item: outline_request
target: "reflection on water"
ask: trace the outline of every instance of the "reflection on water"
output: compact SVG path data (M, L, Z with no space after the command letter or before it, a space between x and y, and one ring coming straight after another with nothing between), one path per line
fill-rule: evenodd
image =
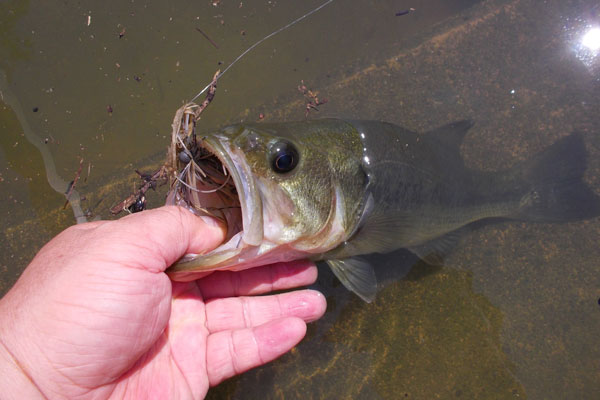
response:
M600 80L600 31L599 22L596 18L588 19L583 17L570 18L566 17L563 28L565 34L574 54L588 69L591 74Z
M600 50L600 28L590 26L588 30L584 34L581 40L581 46L588 49L592 52L596 52Z
M443 268L430 268L405 252L375 258L382 287L375 303L367 305L345 290L325 268L315 286L326 293L330 305L326 317L310 326L307 339L279 361L226 382L208 394L213 398L511 398L593 398L600 390L600 343L595 337L600 328L598 267L600 222L595 220L559 225L505 223L486 226L464 237ZM240 120L256 120L261 112L267 121L304 118L303 100L296 88L302 78L330 101L311 117L330 116L386 120L419 132L468 117L476 121L461 149L469 167L488 170L505 168L536 153L572 131L582 132L589 154L586 182L600 193L600 90L594 28L600 26L597 4L589 0L571 1L496 0L484 1L432 1L407 14L395 16L412 5L385 1L367 6L357 1L334 2L316 15L259 47L221 80L216 100L201 120L206 129ZM152 167L161 160L174 110L208 81L221 61L227 63L255 41L320 3L308 2L304 11L285 2L220 2L218 7L181 2L60 2L3 2L12 13L2 13L0 61L36 135L55 139L49 147L63 181L72 180L80 156L93 165L89 179L79 187L91 207L103 198L102 211L130 190L131 165ZM4 223L0 262L0 291L6 290L39 246L61 228L73 222L72 215L62 210L64 200L48 188L39 156L26 140L12 110L4 106L1 111L0 187L7 200L0 205ZM195 30L200 27L220 48L216 48Z

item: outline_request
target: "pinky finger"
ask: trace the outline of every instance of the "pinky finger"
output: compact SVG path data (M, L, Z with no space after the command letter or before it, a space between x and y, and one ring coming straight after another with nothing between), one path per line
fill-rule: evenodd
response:
M257 327L226 331L222 331L212 334L208 337L206 358L209 382L211 386L216 385L224 380L253 368L267 363L277 358L292 349L304 336L306 332L306 324L302 319L294 317L286 317L266 323Z

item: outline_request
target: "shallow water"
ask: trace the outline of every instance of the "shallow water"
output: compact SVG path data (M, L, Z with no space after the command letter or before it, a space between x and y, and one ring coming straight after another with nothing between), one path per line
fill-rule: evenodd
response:
M310 326L308 336L293 352L274 363L231 380L208 393L210 398L513 398L594 398L600 391L600 342L599 219L559 225L504 223L487 225L465 236L442 268L430 268L405 251L375 258L382 288L376 301L368 306L343 288L324 267L315 286L327 295L329 307L326 317ZM574 129L583 133L589 153L587 183L600 193L600 61L596 51L582 45L582 37L593 25L600 26L599 7L593 1L495 1L365 2L336 0L318 13L259 46L221 79L215 100L203 115L202 123L206 130L235 121L256 121L263 112L266 121L304 119L303 96L295 89L302 79L329 101L309 118L332 116L387 120L420 132L462 118L476 120L461 149L469 167L498 170L536 153ZM150 169L160 162L168 143L173 112L208 83L216 68L222 68L254 42L320 3L222 1L215 7L208 2L71 2L7 1L0 3L0 67L6 74L0 111L0 188L6 200L0 206L4 236L0 245L0 293L6 291L42 244L75 220L76 209L64 208L64 193L83 156L82 180L76 186L82 197L81 210L108 219L108 208L129 193L134 182L133 167ZM55 164L56 174L50 174L56 190L46 180L48 162ZM417 10L400 17L394 14L412 7ZM195 29L204 31L219 48L215 47ZM162 201L160 193L153 200L156 205Z

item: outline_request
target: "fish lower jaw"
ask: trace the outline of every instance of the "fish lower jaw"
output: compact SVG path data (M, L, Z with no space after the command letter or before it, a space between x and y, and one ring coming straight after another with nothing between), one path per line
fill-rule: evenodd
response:
M196 279L202 274L211 271L225 270L232 271L237 271L280 262L287 262L299 259L307 258L311 258L312 254L307 252L296 249L288 245L279 245L265 242L258 246L245 245L244 247L224 249L218 248L207 254L203 255L190 254L185 256L181 261L171 267L166 271L172 280L177 281L190 281Z

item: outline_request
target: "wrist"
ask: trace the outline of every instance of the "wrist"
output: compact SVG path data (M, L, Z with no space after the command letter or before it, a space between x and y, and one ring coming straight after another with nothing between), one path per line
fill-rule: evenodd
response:
M22 368L3 343L1 336L0 338L0 393L2 393L2 399L32 399L45 398L34 383Z
M17 359L13 355L5 343L2 330L0 330L0 394L2 399L41 399L45 398L30 377L22 367ZM7 321L1 321L2 325Z

